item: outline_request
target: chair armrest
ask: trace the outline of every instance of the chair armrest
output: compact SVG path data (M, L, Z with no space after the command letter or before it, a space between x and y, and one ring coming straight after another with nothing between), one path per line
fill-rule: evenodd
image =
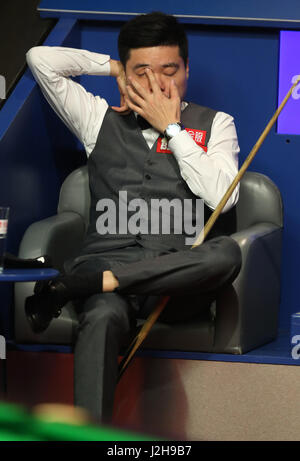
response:
M79 214L72 212L63 212L35 223L29 226L24 235L19 250L19 256L23 258L34 258L44 254L51 256L55 268L62 270L64 262L74 254L81 245L85 234L85 224L82 218Z
M238 276L232 285L224 289L216 301L216 327L214 351L241 354L270 341L277 336L278 315L280 300L280 274L282 243L282 227L269 223L260 223L232 235L233 239L239 243L242 254L242 267Z
M72 256L81 245L85 232L85 223L79 214L72 212L62 212L57 215L44 219L29 226L25 233L20 246L19 256L23 258L32 258L40 256L42 254L47 254L52 257L55 268L62 270L64 261ZM32 295L35 282L20 282L15 284L15 306L14 321L15 331L14 333L16 342L22 342L66 344L70 344L73 340L77 323L77 318L74 311L72 303L68 303L64 308L60 317L52 321L49 327L45 332L38 334L33 333L26 318L24 309L26 297Z

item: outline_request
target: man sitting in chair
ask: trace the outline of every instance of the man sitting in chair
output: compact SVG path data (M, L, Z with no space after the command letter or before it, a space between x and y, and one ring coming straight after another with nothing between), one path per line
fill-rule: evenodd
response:
M75 301L79 322L78 333L75 348L75 404L85 408L98 420L110 422L118 370L118 355L122 345L134 326L140 309L147 303L154 308L159 295L171 295L170 301L161 316L164 322L178 322L195 318L201 309L207 309L221 288L233 282L241 267L241 254L238 244L228 236L235 231L235 205L238 199L238 186L232 195L206 241L192 250L191 245L201 229L200 221L206 221L221 199L237 173L239 148L233 118L227 114L184 101L189 73L188 46L184 29L173 16L156 12L135 17L122 27L118 39L120 61L113 60L109 56L88 51L61 47L34 47L27 54L27 62L49 104L83 144L86 151L91 197L90 220L86 237L76 256L65 264L66 273L50 281L38 282L35 287L35 294L26 300L26 313L34 332L43 331L69 300ZM105 99L91 94L70 78L85 74L116 77L121 96L121 107L111 107Z

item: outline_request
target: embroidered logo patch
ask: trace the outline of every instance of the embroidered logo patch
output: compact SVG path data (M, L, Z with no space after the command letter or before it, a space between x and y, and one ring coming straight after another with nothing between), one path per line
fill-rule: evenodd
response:
M207 131L202 130L198 130L189 128L185 128L185 129L194 140L198 146L199 145L205 152L207 152L207 148L205 145L204 147ZM159 137L158 139L156 152L159 153L170 153L171 155L172 151L168 148L168 143L166 138L163 138Z
M198 130L189 128L186 128L186 130L194 140L196 143L202 147L204 146L207 132L202 130Z
M171 153L173 152L169 149L168 148L168 143L166 138L165 137L163 138L159 137L157 143L157 153Z

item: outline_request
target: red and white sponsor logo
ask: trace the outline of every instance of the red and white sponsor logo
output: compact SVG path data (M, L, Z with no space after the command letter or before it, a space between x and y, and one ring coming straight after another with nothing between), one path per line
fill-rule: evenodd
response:
M8 220L1 220L0 218L0 234L6 234L7 232L7 230Z
M169 148L168 150L168 143L166 138L162 138L160 137L158 138L157 147L157 153L168 153L172 154L172 152Z
M198 130L189 128L186 128L186 130L196 143L202 147L204 146L207 132L202 130Z
M207 131L188 128L185 128L185 129L193 139L196 143L198 145L206 152L207 152L207 147L203 144L205 144L205 142ZM171 155L172 151L168 148L168 143L166 139L167 138L159 138L157 144L157 153L170 153Z

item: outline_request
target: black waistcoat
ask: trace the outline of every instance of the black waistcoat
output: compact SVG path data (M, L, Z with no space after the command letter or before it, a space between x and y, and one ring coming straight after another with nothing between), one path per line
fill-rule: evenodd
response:
M81 254L95 253L139 243L142 246L155 249L160 248L167 248L186 249L186 234L182 225L183 232L179 235L172 226L172 208L170 209L171 217L171 223L170 232L166 233L160 228L157 233L151 233L151 213L148 214L148 231L143 227L138 233L130 231L124 224L124 210L120 224L119 219L120 191L122 191L122 211L126 208L125 198L127 203L136 204L138 208L126 211L127 223L140 209L137 201L130 202L135 199L142 199L145 212L145 204L150 206L154 199L181 200L188 199L192 200L193 208L193 222L195 222L195 200L200 198L193 194L181 176L175 156L171 153L158 153L157 141L150 150L132 112L125 116L119 114L109 108L104 118L95 147L88 160L89 179L91 198L90 221L86 237ZM214 110L190 103L182 113L181 120L185 127L206 132L205 147L209 141L212 123L216 113ZM221 235L229 235L236 230L235 207L220 216L209 234L209 238ZM204 209L205 223L212 212L205 204ZM105 235L101 229L99 234L100 224L106 223L108 231ZM117 220L115 229L110 224Z

